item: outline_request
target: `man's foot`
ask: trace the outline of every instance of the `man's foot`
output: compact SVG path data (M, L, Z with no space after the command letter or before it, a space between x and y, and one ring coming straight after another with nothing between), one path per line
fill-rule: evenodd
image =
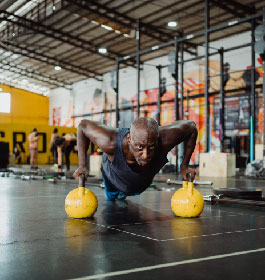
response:
M119 192L118 196L117 197L118 200L122 201L126 199L127 195L126 196L123 192Z
M105 196L107 201L115 201L115 200L117 197L119 193L120 192L110 192L106 191L106 187L105 190Z

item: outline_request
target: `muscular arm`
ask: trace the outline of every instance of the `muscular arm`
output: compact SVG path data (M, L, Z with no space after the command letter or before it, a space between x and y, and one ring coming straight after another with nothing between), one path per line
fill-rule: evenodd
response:
M109 156L113 156L115 143L116 138L118 130L106 126L99 122L92 121L88 120L82 120L78 127L77 132L77 141L78 151L79 167L77 171L75 172L74 177L77 178L83 172L87 177L86 170L86 160L87 152L90 142L92 142L95 144L104 152Z
M198 133L196 125L193 121L185 120L177 121L170 125L166 126L160 128L160 137L161 135L163 149L168 152L177 145L184 142L184 149L183 160L181 164L181 172L184 179L186 180L186 174L191 171L193 179L195 175L195 171L188 169L189 162L196 145L196 141Z

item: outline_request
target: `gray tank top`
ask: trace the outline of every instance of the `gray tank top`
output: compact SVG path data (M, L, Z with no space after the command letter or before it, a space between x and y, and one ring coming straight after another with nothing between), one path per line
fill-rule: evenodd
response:
M146 171L142 172L136 172L131 169L128 165L123 153L122 148L122 143L123 139L129 132L129 128L120 128L115 143L114 158L113 162L110 162L106 154L103 153L102 164L102 173L106 182L110 187L110 191L115 191L120 190L126 194L139 193L143 192L151 184L154 177L164 165L168 162L167 157L167 153L162 153L161 148L160 138L159 137L158 147L155 156L152 160L148 165Z

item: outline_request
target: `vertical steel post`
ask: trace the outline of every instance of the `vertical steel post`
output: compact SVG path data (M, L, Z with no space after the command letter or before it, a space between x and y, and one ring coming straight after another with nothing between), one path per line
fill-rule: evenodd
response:
M265 109L264 111L265 105L265 60L263 60L263 168L265 168Z
M179 120L179 95L178 97L179 91L179 72L178 74L179 68L178 66L179 62L178 56L179 54L179 44L176 36L175 38L174 46L175 48L175 72L174 76L175 82L175 98L174 102L175 106L175 121ZM175 153L176 159L175 163L176 167L176 171L177 175L179 173L178 162L178 146L176 146L175 149Z
M119 60L120 59L116 58L116 85L115 89L116 95L116 105L115 109L116 115L116 126L118 129L119 125Z
M184 114L187 119L189 119L189 97L190 91L188 88L186 95L186 110Z
M263 86L262 90L263 96L263 168L265 168L265 55L264 53L262 57L263 65ZM265 25L265 8L263 8L263 25Z
M252 67L251 68L251 108L250 125L252 129L250 129L250 162L254 161L255 157L255 129L256 119L255 114L256 108L255 104L256 100L255 95L255 52L254 48L255 42L255 33L254 35L255 29L255 20L251 21L251 63Z
M175 81L175 101L174 99L175 107L175 121L179 119L179 108L178 101L179 103L179 98L178 93L179 95L178 89L179 75L178 71L179 71L178 63L179 64L178 56L179 52L179 44L176 37L175 36L175 41L174 45L175 49L175 73L174 77Z
M180 61L181 67L181 98L180 115L180 119L183 120L183 105L184 89L184 43L181 43L181 50L180 48L181 54L181 63Z
M208 33L209 25L209 1L205 0L205 90L204 94L205 104L205 131L205 152L208 152L209 150L208 140L209 136L209 96L208 92L209 86L209 31Z
M219 130L220 150L220 152L224 152L224 144L225 126L225 107L224 88L224 49L223 47L219 49L220 59L220 84L219 103L219 121L220 125Z
M162 67L163 66L159 65L155 67L158 69L158 77L159 81L158 88L158 92L157 107L157 119L158 125L160 125L161 117L161 71Z
M140 114L140 22L138 19L137 24L136 36L137 44L137 55L136 59L137 73L137 115L139 118Z

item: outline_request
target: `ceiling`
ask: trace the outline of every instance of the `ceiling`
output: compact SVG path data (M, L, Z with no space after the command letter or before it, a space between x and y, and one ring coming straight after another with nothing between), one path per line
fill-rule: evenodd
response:
M123 57L136 52L137 44L135 33L138 20L140 24L141 49L147 49L174 40L175 36L179 37L204 32L205 0L129 0L37 0L0 0L0 83L30 90L45 95L49 89L60 87L70 88L72 83L89 78L102 79L103 74L115 69L115 57ZM211 28L217 26L243 18L256 13L261 13L265 4L265 0L209 0L210 16L209 23ZM244 23L210 34L210 41L251 30L251 23ZM184 50L196 56L197 46L204 46L204 35L190 40L184 46ZM141 56L141 62L164 55L172 51L174 47L167 47ZM135 57L121 64L121 67L130 66L135 68ZM178 24L177 28L168 28L167 23L171 20L177 20ZM102 55L98 50L102 47L107 48L108 52ZM60 66L61 70L55 70L55 66Z

